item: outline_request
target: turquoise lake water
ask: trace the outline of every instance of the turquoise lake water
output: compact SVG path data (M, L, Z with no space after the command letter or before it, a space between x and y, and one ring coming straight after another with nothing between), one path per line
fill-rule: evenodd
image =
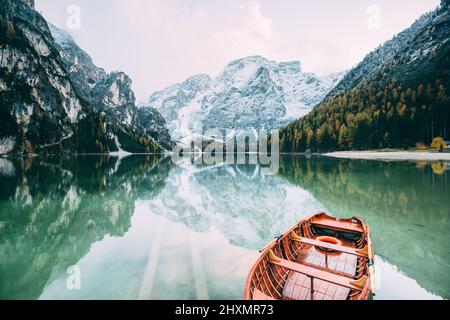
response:
M282 156L278 175L265 176L259 165L232 165L199 166L186 162L175 165L170 159L151 156L133 156L122 158L95 156L73 158L35 158L15 160L0 159L0 299L241 299L247 274L258 255L258 250L302 217L322 210L338 217L362 216L370 226L376 253L377 299L450 299L450 165L443 163L391 162L328 159Z

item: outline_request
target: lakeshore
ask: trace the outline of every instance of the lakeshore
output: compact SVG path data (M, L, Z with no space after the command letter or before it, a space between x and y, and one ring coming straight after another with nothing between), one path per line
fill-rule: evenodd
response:
M374 160L415 161L450 161L450 153L446 153L414 151L346 151L344 152L333 152L324 154L324 156L336 158L351 159L370 160Z

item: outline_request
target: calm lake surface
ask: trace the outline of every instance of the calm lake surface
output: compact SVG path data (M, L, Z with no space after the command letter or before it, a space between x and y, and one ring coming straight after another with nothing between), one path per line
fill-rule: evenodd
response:
M86 156L75 158L41 158L17 160L0 159L0 299L241 299L247 274L258 255L258 250L302 217L323 210L338 217L361 216L370 224L376 253L378 299L450 299L450 165L442 163L389 162L329 159L325 158L282 157L278 174L274 176L263 175L258 165L235 165L197 166L187 163L176 165L168 158L133 156L125 158Z

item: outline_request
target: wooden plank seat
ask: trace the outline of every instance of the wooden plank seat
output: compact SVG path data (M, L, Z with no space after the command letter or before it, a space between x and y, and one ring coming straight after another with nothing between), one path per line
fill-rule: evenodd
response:
M336 245L329 243L323 242L308 238L301 237L296 234L295 232L291 232L290 237L290 239L297 242L314 246L331 250L361 257L368 258L368 249L367 247L363 249L356 249L344 246Z
M273 251L269 251L269 262L274 265L284 268L288 270L302 274L307 276L313 279L317 279L337 285L343 287L361 292L363 289L367 280L367 276L363 276L362 278L358 280L324 271L311 267L280 258L273 253Z
M311 221L311 224L322 228L331 229L339 231L355 233L363 233L364 231L358 224L350 223L352 222L343 221L339 221L323 218L318 218L316 219Z

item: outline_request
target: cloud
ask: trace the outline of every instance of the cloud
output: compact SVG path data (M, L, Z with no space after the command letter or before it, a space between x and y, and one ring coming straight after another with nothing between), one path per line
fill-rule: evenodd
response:
M153 63L146 63L147 68L136 65L132 75L137 96L142 99L153 91L159 89L197 73L209 73L213 75L221 71L225 65L234 59L249 55L260 54L268 51L273 37L272 19L263 14L260 2L252 1L245 3L233 1L219 3L195 3L155 0L117 1L117 10L121 12L124 17L124 28L131 28L130 38L134 39L133 50L137 61L142 61L146 59L155 59ZM160 87L155 87L155 79L159 83ZM155 68L148 68L150 64Z
M144 27L151 25L157 25L162 22L163 12L165 6L165 2L154 0L134 0L130 1L119 1L115 3L118 7L118 11L123 13L126 22L139 30Z
M261 7L260 3L256 1L253 1L248 4L247 13L244 17L244 23L250 32L259 37L269 39L272 35L272 20L264 16L261 11Z
M229 3L229 5L215 6L182 5L169 1L149 0L135 0L130 2L118 1L119 9L124 13L129 24L135 28L135 32L142 32L148 40L154 41L160 45L160 49L167 49L180 50L180 45L184 44L187 50L192 50L194 45L197 49L207 46L219 53L224 51L237 53L254 51L266 47L272 36L272 20L264 15L261 11L261 3L252 0L245 5Z
M260 2L252 1L246 7L236 6L235 10L228 20L224 22L222 26L215 32L214 36L215 44L222 52L226 52L230 56L236 57L240 55L244 56L266 51L268 48L273 35L272 24L272 20L262 14Z

